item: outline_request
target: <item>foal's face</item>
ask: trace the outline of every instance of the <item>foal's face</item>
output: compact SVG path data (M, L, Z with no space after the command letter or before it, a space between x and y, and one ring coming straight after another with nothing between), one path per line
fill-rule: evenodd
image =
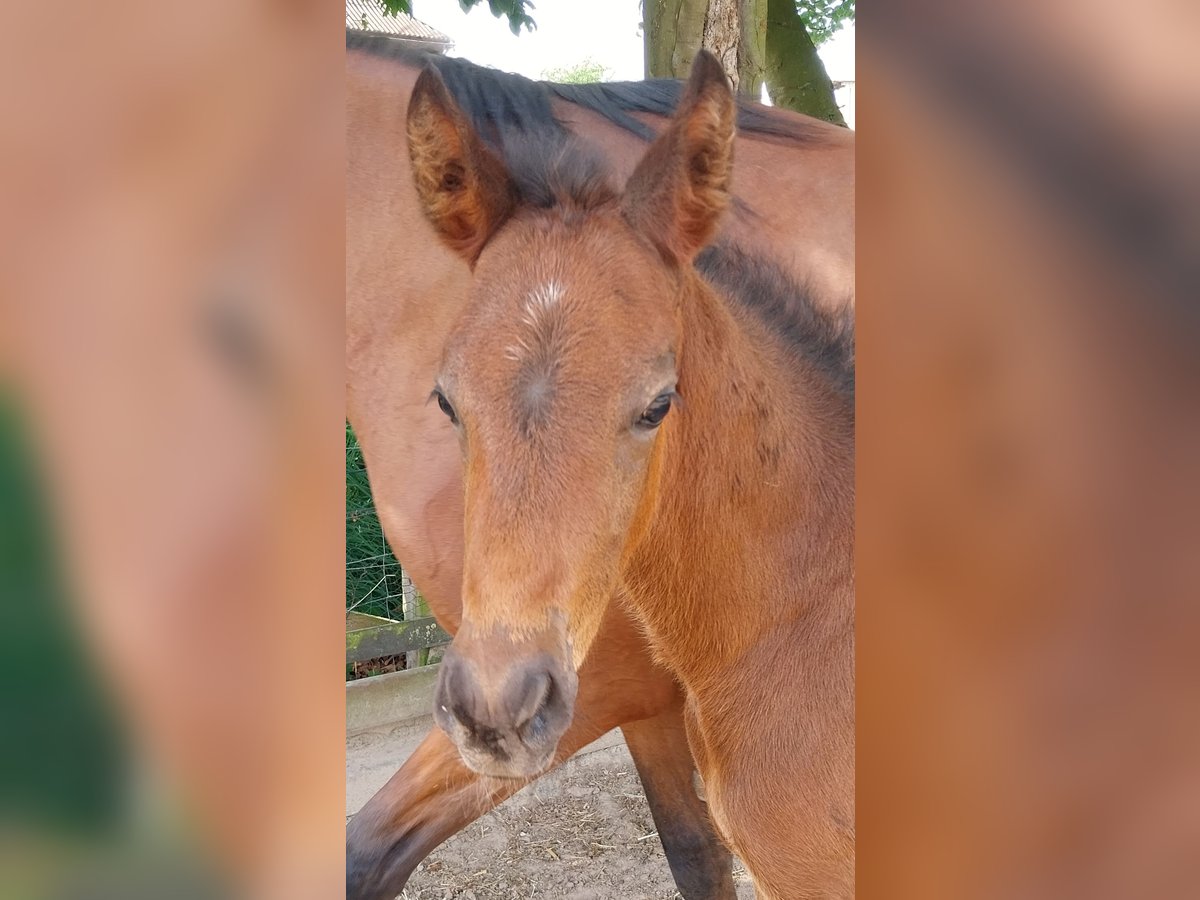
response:
M421 74L410 101L407 129L415 188L424 213L443 241L475 269L467 312L447 344L435 398L458 431L465 461L463 623L441 667L434 716L474 770L495 776L530 776L547 767L572 717L578 669L599 629L605 607L618 584L623 551L637 542L653 511L656 475L671 430L680 341L680 288L695 255L712 236L729 198L735 107L725 76L714 57L700 53L672 124L652 145L620 195L595 182L556 205L522 205L522 193L503 164L486 148L433 68Z
M530 773L544 767L570 717L577 671L595 635L618 580L622 550L634 540L649 503L653 463L674 411L678 343L677 286L651 247L637 237L613 207L570 225L554 212L525 213L510 223L481 255L466 316L448 342L436 396L459 435L465 463L464 621L449 657L436 713L475 768L497 774Z

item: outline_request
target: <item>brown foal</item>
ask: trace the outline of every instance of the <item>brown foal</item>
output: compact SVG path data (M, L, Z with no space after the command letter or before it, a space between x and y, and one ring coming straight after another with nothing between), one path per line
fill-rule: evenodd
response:
M526 778L548 766L576 710L579 676L615 595L640 619L656 656L687 688L687 736L708 790L709 811L727 844L743 858L764 898L850 896L853 891L853 346L849 321L824 312L772 266L730 250L704 250L729 202L736 108L719 64L702 53L671 126L652 145L620 194L612 188L601 166L567 141L536 142L506 165L486 147L432 66L420 76L410 99L407 127L414 181L422 208L443 241L473 268L469 300L445 347L434 397L458 435L465 469L462 622L440 674L435 716L472 769L491 775ZM737 586L737 605L712 590L717 583Z
M440 244L419 209L404 141L405 111L423 59L386 42L347 36L347 345L349 414L364 450L380 514L390 542L444 626L455 632L461 620L463 509L461 458L454 433L435 403L426 403L441 361L441 347L465 305L471 272L461 259ZM730 860L693 788L694 763L684 733L681 694L671 673L652 660L644 634L621 605L611 605L581 670L573 722L557 744L556 763L613 727L622 727L679 890L686 900L732 900ZM771 252L832 308L853 297L853 134L788 112L744 105L738 146L739 202L723 225L722 240ZM348 828L348 896L357 900L394 897L416 865L432 848L522 786L529 779L491 779L467 768L444 732L436 728L392 778L354 818ZM537 105L513 95L555 92L543 114L561 131L577 133L599 148L619 176L630 173L647 147L646 139L596 111L595 97L626 89L636 123L660 129L671 106L652 111L655 84L543 86L455 60L436 58L455 92L478 118L493 122L488 104L507 111ZM508 119L492 141L540 126Z

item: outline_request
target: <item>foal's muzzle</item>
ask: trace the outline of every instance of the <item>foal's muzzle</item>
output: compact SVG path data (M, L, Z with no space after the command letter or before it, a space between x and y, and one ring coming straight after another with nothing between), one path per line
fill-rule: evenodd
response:
M498 777L530 777L544 771L551 763L559 740L571 723L578 680L574 669L553 653L535 648L531 651L505 640L465 641L456 640L443 658L435 700L435 721L453 740L468 767L481 774Z

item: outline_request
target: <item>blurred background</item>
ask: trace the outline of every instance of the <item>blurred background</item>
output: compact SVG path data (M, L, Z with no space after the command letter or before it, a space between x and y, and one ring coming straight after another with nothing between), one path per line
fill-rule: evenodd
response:
M342 27L337 8L225 0L201 5L118 2L4 7L0 23L0 373L4 384L0 442L1 674L0 897L336 897L344 886L343 403Z
M858 891L869 897L1186 897L1200 889L1200 656L1195 652L1200 616L1200 151L1200 6L1168 2L962 3L923 0L864 5L858 20L858 489Z

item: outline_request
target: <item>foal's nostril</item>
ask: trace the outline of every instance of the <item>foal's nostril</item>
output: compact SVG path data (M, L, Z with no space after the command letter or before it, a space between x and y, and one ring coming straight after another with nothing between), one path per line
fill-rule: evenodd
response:
M470 677L457 658L448 654L443 662L443 668L435 697L438 710L452 718L471 732L476 731L476 721L469 708L469 704L475 701L475 693L470 682Z
M448 710L455 720L465 727L469 731L473 732L477 731L476 723L464 706L457 702L451 702L448 706Z
M513 718L515 729L522 737L529 738L537 736L545 726L547 709L552 702L555 692L554 680L548 669L526 674L514 698L516 702Z

